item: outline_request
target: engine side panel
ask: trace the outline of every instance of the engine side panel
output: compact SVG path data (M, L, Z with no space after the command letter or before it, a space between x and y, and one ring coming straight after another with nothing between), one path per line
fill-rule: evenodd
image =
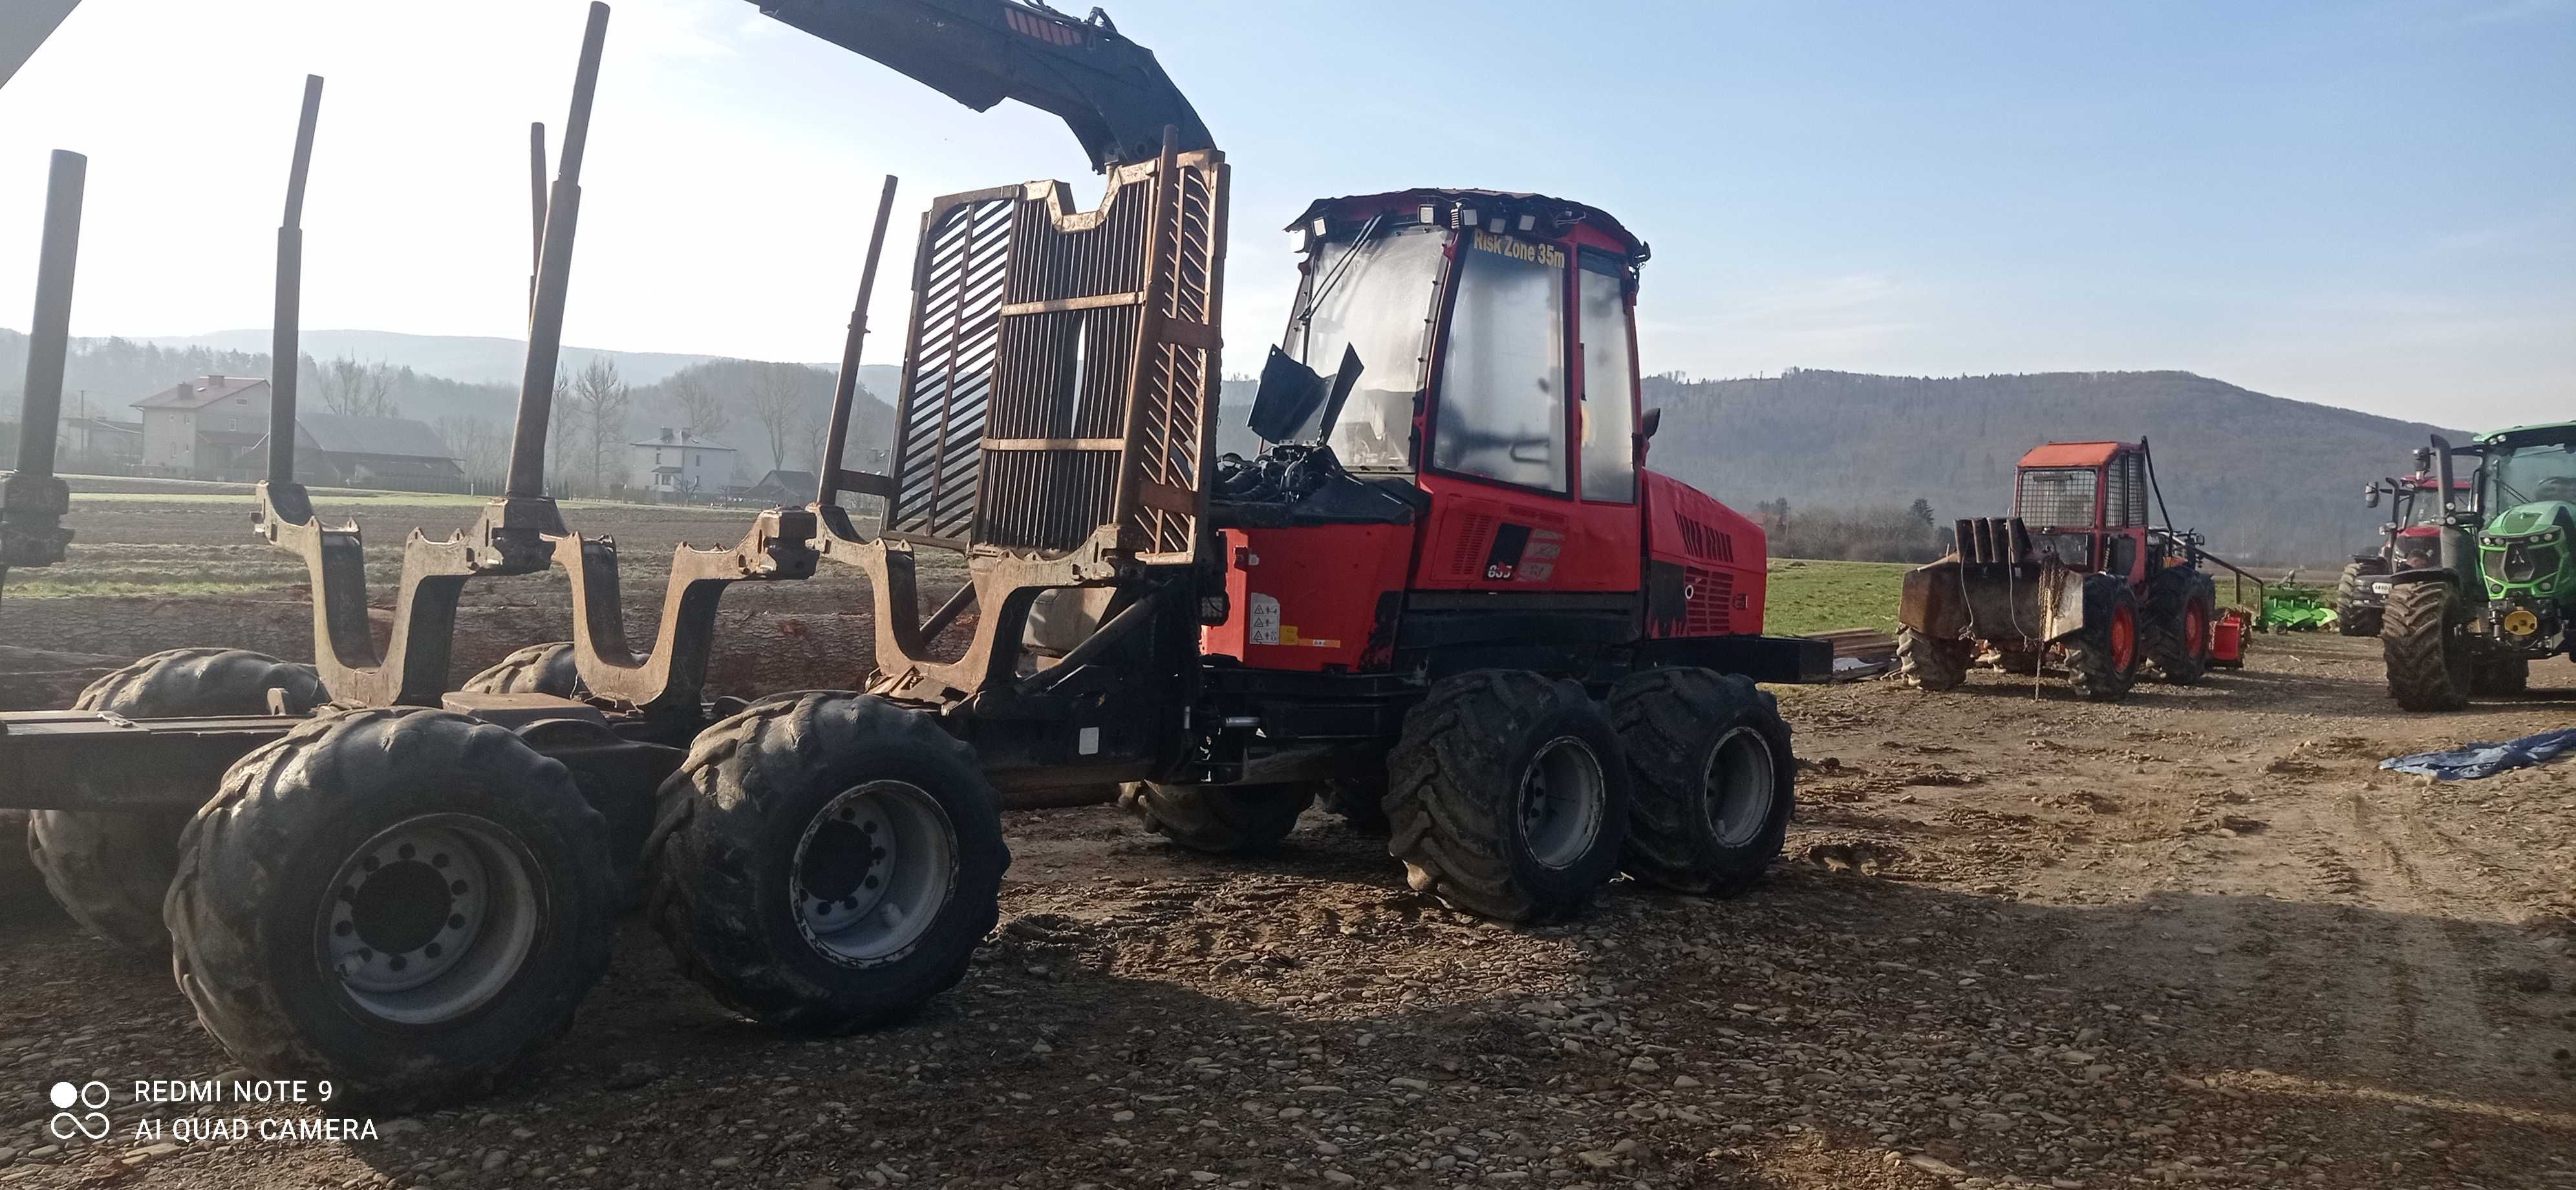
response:
M1587 503L1438 474L1425 474L1420 484L1433 498L1424 547L1412 574L1415 590L1593 592L1639 590L1640 579L1635 505Z
M1646 535L1646 634L1653 639L1760 633L1763 629L1767 588L1767 537L1758 525L1716 500L1669 476L1649 470L1640 473Z
M1392 665L1406 570L1413 551L1414 525L1364 524L1296 526L1223 530L1229 619L1203 632L1202 651L1234 658L1255 669L1313 672L1380 670Z

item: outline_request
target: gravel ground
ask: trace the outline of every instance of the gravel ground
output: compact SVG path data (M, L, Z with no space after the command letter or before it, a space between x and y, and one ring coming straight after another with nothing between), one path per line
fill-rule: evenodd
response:
M375 1140L262 1139L337 1113L309 1106L137 1104L133 1080L213 1077L226 1069L158 965L80 937L21 888L9 890L0 959L0 1186L1305 1187L2123 1187L2127 1186L2576 1187L2576 770L2566 765L2451 786L2377 772L2378 757L2576 722L2576 665L2539 666L2534 696L2449 716L2405 717L2380 694L2371 643L2309 637L2258 640L2251 668L2187 691L2145 686L2123 707L2093 707L1995 673L1942 697L1876 684L1782 693L1805 759L1801 817L1774 880L1731 902L1658 896L1621 884L1571 926L1512 931L1456 914L1410 892L1376 840L1315 814L1277 858L1218 861L1178 852L1108 808L1015 813L1003 924L964 985L902 1028L822 1042L777 1036L729 1016L676 975L649 932L631 926L574 1034L507 1095L448 1113L366 1120ZM45 1087L65 1078L113 1085L108 1138L56 1145ZM140 1120L241 1120L253 1136L182 1141L135 1137Z

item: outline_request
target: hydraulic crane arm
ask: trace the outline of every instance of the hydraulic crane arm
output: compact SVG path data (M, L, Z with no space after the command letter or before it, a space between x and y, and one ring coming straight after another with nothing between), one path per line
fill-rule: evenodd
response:
M1121 36L1099 8L1086 21L1017 0L752 0L768 16L882 63L981 112L1006 99L1016 99L1065 119L1099 171L1159 154L1166 125L1176 129L1179 152L1215 147L1206 127L1148 50Z

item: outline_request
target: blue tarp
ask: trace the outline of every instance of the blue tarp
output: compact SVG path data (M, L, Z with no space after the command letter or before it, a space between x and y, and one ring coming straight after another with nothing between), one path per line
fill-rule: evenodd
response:
M2451 751L2421 753L2382 761L2381 769L2431 776L2443 780L2464 780L2484 778L2503 771L2540 764L2576 748L2576 728L2566 728L2532 735L2500 743L2473 743Z

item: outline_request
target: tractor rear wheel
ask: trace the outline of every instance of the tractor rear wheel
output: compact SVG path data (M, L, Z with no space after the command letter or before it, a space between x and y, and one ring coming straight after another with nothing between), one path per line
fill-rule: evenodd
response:
M999 820L999 800L969 746L944 732L931 716L873 697L846 692L811 692L761 701L699 734L683 767L663 784L651 917L682 970L729 1008L774 1026L815 1033L842 1033L901 1020L962 979L975 949L998 921L998 891L1010 858Z
M2213 581L2208 576L2173 571L2182 577L2168 581L2156 606L2140 621L2139 630L2147 660L2153 664L2160 679L2175 685L2194 685L2204 676L2209 666L2211 627L2214 621L2215 594Z
M495 693L531 693L578 699L587 696L578 674L571 642L555 642L522 648L468 679L459 689L464 692Z
M1313 783L1219 786L1133 782L1123 787L1118 803L1141 821L1148 831L1161 834L1182 847L1214 854L1260 853L1275 850L1292 830L1303 811L1314 802L1317 790Z
M1691 668L1647 670L1620 683L1609 700L1632 778L1630 827L1622 866L1637 881L1680 892L1734 896L1755 885L1778 854L1794 809L1794 767L1789 728L1779 714L1775 698L1744 677Z
M163 900L178 861L178 839L195 812L194 808L115 813L46 810L33 812L25 838L28 855L56 900L82 927L121 947L156 955L169 949L169 934L163 923ZM96 680L80 694L73 708L108 712L131 719L267 714L270 690L281 690L289 713L304 713L327 698L312 668L249 651L214 648L184 648L150 655Z
M2100 702L2117 702L2125 697L2134 683L2143 654L2136 598L2124 583L2115 578L2097 575L2089 577L2084 589L2085 627L2065 639L2066 666L2071 686L2083 699Z
M1469 912L1517 924L1576 915L1615 873L1628 829L1630 778L1617 735L1605 711L1575 683L1518 670L1485 670L1443 679L1408 713L1389 764L1390 854L1407 864L1409 885Z
M402 708L340 711L312 719L234 763L215 798L187 828L166 909L178 981L208 1031L240 1064L264 1075L329 1078L339 1093L388 1111L408 1111L481 1095L570 1028L577 1006L608 966L617 898L605 821L582 797L568 771L505 728L441 710Z
M2390 692L2404 709L2411 711L2446 711L2464 708L2477 669L2470 645L2456 632L2458 595L2450 582L2424 581L2394 586L2386 601L2380 637Z
M2382 607L2375 605L2363 605L2360 600L2372 578L2384 576L2379 568L2357 560L2345 567L2337 581L2335 605L2340 635L2355 637L2378 636L2382 621Z
M2527 692L2529 677L2529 657L2516 653L2499 653L2482 661L2474 672L2472 684L2474 694L2486 696L2518 696Z
M1897 635L1897 672L1903 685L1934 692L1953 690L1965 681L1975 645L1969 641L1929 637L1910 628L1900 628Z

